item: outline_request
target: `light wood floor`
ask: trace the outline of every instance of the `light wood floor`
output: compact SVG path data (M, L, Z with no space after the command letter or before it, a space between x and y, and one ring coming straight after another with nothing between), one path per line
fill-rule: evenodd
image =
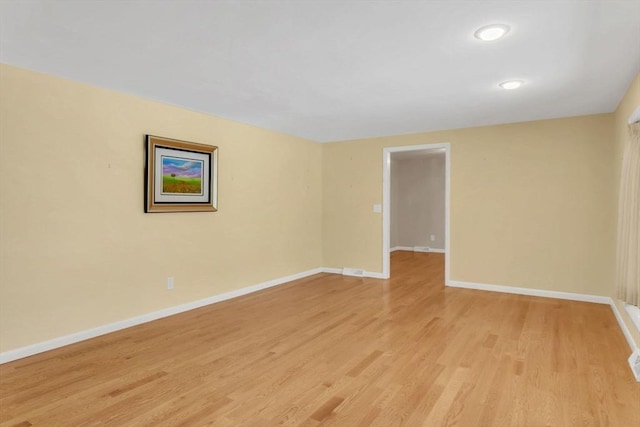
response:
M419 425L434 426L640 426L640 387L632 378L626 360L629 350L608 306L443 287L443 255L395 251L392 258L392 280L385 281L320 274L279 287L132 328L78 344L0 366L0 426L77 426L81 425L146 426L269 426L282 425L371 426Z

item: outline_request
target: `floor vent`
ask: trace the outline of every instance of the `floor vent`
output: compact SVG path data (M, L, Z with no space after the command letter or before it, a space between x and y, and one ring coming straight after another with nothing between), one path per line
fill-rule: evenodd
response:
M362 269L348 268L343 268L342 273L344 275L349 276L360 277L364 277L364 274L366 272Z
M430 252L430 247L424 246L414 246L413 248L414 252Z

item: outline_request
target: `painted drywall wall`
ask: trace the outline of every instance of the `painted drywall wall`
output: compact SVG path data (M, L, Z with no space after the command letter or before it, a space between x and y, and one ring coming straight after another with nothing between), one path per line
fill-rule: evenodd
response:
M309 141L112 91L1 64L0 75L0 192L0 347L1 352L322 266L321 221L321 145ZM144 214L143 210L143 137L145 133L219 146L219 213ZM175 277L175 290L166 290L166 277Z
M611 136L627 116L627 100L639 99L639 77L635 79L616 113L583 117L353 141L323 145L231 121L5 65L0 65L0 166L5 178L0 183L0 352L325 265L331 267L354 266L381 271L381 216L370 209L382 199L382 147L449 141L452 145L452 279L611 296L615 219L611 193L617 164L611 150ZM143 214L142 209L143 136L145 132L220 146L220 212L213 214ZM167 276L176 277L176 290L165 290Z
M323 144L323 250L325 267L355 267L374 272L382 271L382 215L371 212L371 204L382 202L382 150L386 147L447 142L451 144L450 256L452 280L609 296L614 259L609 253L614 235L614 223L611 202L613 113L589 116L447 131L396 136Z
M636 108L640 107L640 73L638 73L620 102L616 110L615 115L614 163L614 191L612 191L612 198L611 202L617 219L618 203L618 199L620 184L622 161L625 142L628 136L628 118ZM623 320L630 331L636 347L640 349L640 333L633 323L625 309L622 301L615 299L615 286L612 280L611 293ZM615 253L615 243L611 248L611 253Z
M391 247L400 246L406 247L423 246L438 249L444 249L445 209L445 157L443 153L435 155L395 160L392 152L390 176L391 180L390 239ZM433 234L435 241L429 240Z
M399 161L392 156L390 159L390 234L390 248L400 246L398 237L399 233L398 229L399 225L399 196L400 192L399 165Z

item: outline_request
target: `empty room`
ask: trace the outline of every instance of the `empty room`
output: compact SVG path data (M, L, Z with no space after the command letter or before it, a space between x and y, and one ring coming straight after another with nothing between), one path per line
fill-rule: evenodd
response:
M505 426L640 426L640 2L634 0L462 1L0 0L0 426Z

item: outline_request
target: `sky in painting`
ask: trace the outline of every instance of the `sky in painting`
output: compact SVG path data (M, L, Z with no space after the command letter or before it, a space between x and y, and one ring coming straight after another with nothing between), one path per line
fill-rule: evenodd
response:
M195 161L176 158L163 156L162 159L163 175L169 175L174 174L178 177L198 178L202 178L202 161Z

